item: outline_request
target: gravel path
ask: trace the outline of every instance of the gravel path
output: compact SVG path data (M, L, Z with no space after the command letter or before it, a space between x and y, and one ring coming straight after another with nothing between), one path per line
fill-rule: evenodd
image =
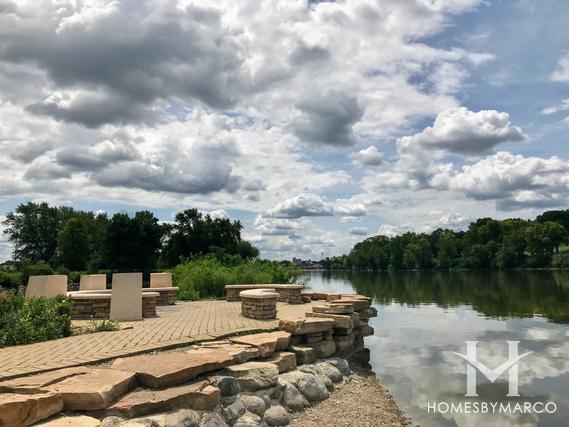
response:
M302 412L293 415L293 421L289 426L296 427L369 427L373 426L392 427L406 427L412 425L398 407L394 400L380 384L372 371L356 370L354 374L345 380L344 384L336 388L330 398Z

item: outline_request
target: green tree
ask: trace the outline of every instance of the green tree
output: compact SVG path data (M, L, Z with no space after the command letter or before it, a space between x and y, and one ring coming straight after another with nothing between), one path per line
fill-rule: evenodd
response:
M70 218L59 232L57 243L57 252L58 258L62 265L70 270L81 271L85 269L91 257L91 240L89 227L85 219L80 217Z
M139 211L132 218L126 213L117 213L112 217L108 226L105 238L106 258L106 265L110 268L124 271L149 270L155 267L161 245L161 241L164 229L159 223L158 219L150 211Z

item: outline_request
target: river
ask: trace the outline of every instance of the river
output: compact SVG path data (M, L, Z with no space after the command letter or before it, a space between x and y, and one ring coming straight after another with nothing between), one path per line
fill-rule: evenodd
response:
M399 405L416 424L424 427L461 426L569 426L569 272L545 271L513 271L509 272L454 272L450 273L396 272L379 273L311 272L305 273L311 289L347 293L355 292L372 297L379 316L369 322L375 329L375 335L366 338L366 345L371 351L371 365L382 383L394 397ZM492 383L479 371L472 368L471 380L479 396L467 396L467 362L455 353L467 354L467 341L477 341L475 359L492 371L517 355L530 352ZM507 397L508 393L516 394L515 383L517 379L518 395Z

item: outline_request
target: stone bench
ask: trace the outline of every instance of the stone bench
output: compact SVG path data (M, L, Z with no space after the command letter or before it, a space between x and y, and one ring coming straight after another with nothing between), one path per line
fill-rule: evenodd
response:
M247 290L264 289L274 289L279 295L278 300L284 302L291 304L299 304L303 303L301 292L302 292L303 286L302 285L288 284L237 284L233 285L225 285L226 293L226 297L227 301L240 301L240 292Z
M239 295L242 307L242 315L245 317L255 319L276 319L276 305L279 294L272 289L263 288L261 289L252 289L241 291Z
M106 319L110 319L111 295L111 291L102 291L94 292L86 291L68 292L68 295L72 299L71 318L75 320ZM161 295L157 292L143 292L142 299L142 312L143 318L156 317L156 308L158 299Z
M159 295L156 302L156 306L175 305L176 301L177 287L157 287L153 288L142 288L143 295L146 293L158 293ZM106 294L111 295L112 289L105 289L103 290L94 290L67 292L68 296L78 295L83 293L96 294Z

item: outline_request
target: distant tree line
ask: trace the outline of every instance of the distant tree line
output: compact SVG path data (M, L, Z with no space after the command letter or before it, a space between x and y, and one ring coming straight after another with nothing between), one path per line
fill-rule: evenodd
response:
M188 209L177 214L173 223L162 223L150 211L140 211L132 215L122 212L109 216L104 213L79 210L65 206L53 207L44 202L36 203L29 202L21 205L7 215L3 222L5 234L14 247L13 257L16 262L37 264L45 263L54 268L76 271L96 271L103 269L118 271L147 271L152 269L173 267L182 261L213 253L219 259L243 258L248 259L258 257L259 251L241 237L242 226L240 222L222 218L214 218L195 209Z
M357 243L348 255L321 260L325 269L384 270L427 270L434 269L445 270L461 268L468 269L493 269L554 267L563 268L569 267L569 246L567 248L569 224L569 210L555 210L545 212L534 220L510 219L500 221L489 218L481 218L470 224L466 231L455 231L447 229L438 229L430 233L416 233L410 232L393 237L378 235Z

